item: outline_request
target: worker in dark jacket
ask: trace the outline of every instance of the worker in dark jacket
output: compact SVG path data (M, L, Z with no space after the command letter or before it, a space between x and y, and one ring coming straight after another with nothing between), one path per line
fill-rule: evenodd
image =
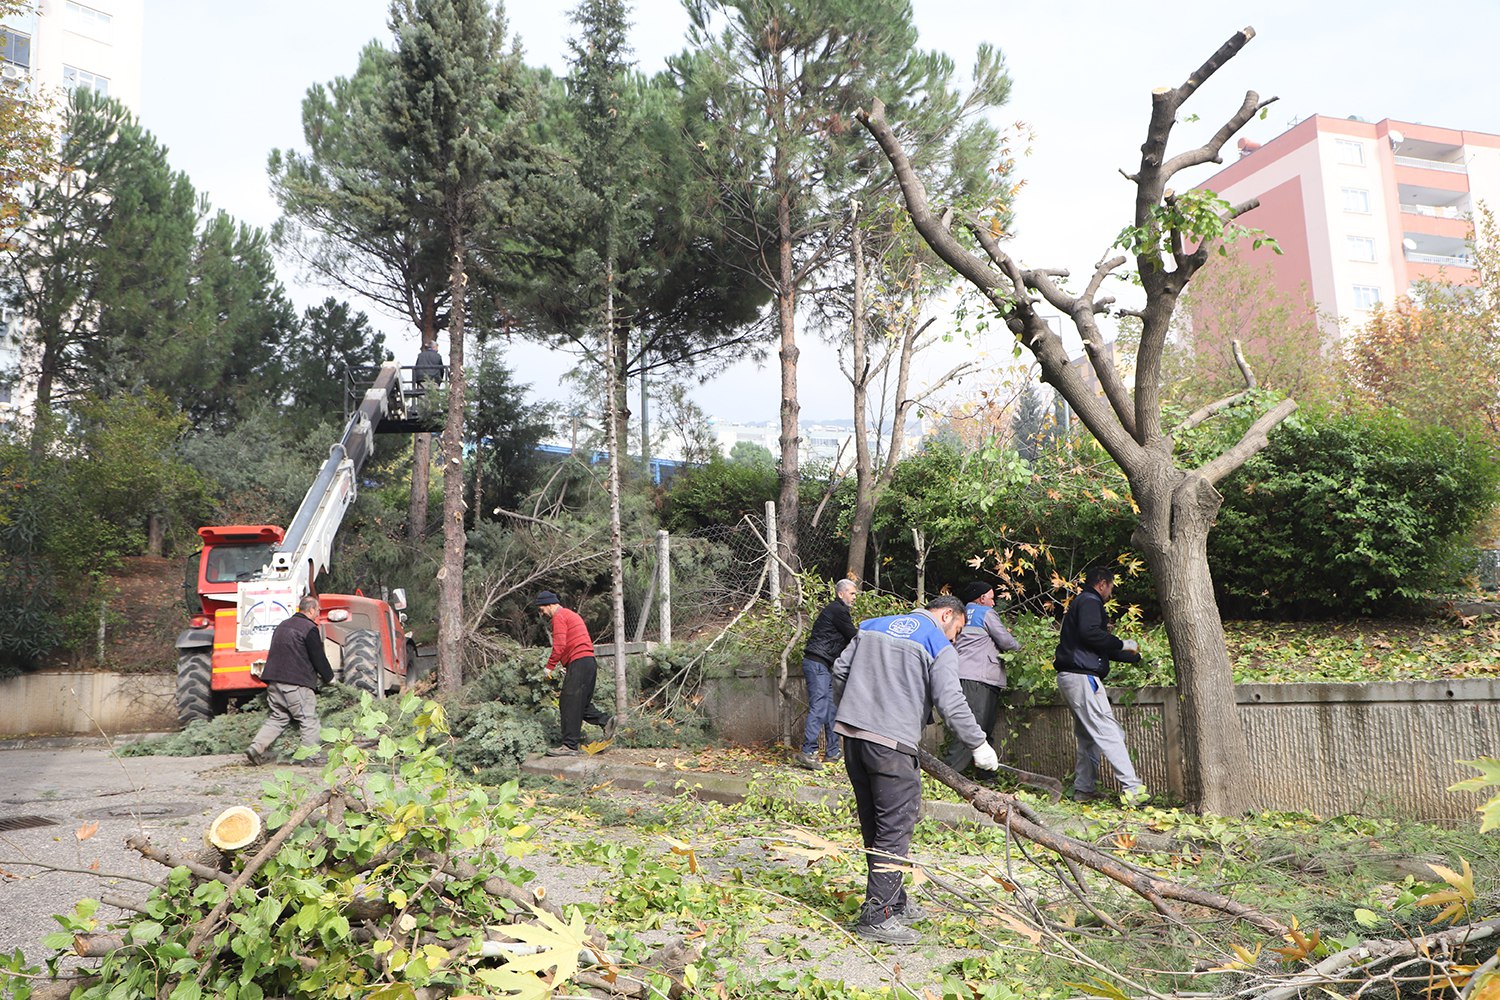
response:
M441 386L445 371L445 367L442 356L431 342L425 342L420 350L413 367L413 380L419 387L425 382L429 382L435 387Z
M810 637L805 647L802 666L808 690L808 710L802 747L795 759L798 765L810 770L820 770L822 766L817 757L820 733L824 738L824 762L837 762L841 756L839 737L834 730L835 708L831 694L831 667L856 633L850 610L857 593L857 583L846 578L836 582L834 589L835 599L822 609L814 623Z
M316 622L320 607L319 599L313 594L300 599L298 612L283 620L274 630L260 679L267 684L267 701L270 708L270 715L257 732L245 755L252 764L259 765L269 760L269 749L290 722L295 722L303 745L317 751L320 746L320 725L316 710L316 689L323 683L332 682L334 674L323 648L323 639ZM307 761L321 762L316 756Z
M1060 692L1073 715L1077 746L1073 797L1086 802L1101 797L1096 788L1101 757L1109 762L1123 789L1122 799L1128 804L1140 804L1149 799L1149 793L1132 765L1121 728L1114 715L1104 683L1112 661L1139 663L1140 655L1135 640L1122 640L1111 634L1109 617L1105 604L1112 596L1115 575L1109 567L1094 567L1087 572L1083 590L1073 598L1066 613L1054 659Z
M863 621L854 639L835 663L832 671L838 707L836 729L844 738L845 766L852 785L867 862L867 894L854 931L860 936L887 944L911 945L921 938L909 925L927 914L906 898L902 870L921 806L921 774L917 754L923 726L930 722L935 707L954 736L970 748L976 767L995 771L998 758L969 710L958 681L958 663L952 640L963 626L965 608L957 598L944 595L931 600L926 609Z
M1020 644L1007 629L995 608L995 593L992 585L983 581L974 581L964 587L958 596L965 602L965 623L954 643L958 655L959 667L958 675L965 698L981 729L992 738L1008 676L999 655L1020 649ZM971 762L971 751L961 740L953 739L946 756L946 764L961 773Z

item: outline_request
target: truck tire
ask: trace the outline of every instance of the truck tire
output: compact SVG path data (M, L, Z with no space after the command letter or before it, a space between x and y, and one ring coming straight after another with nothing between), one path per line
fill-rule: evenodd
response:
M342 682L359 690L368 692L378 699L384 696L386 670L381 662L378 635L372 630L355 630L346 634L342 657Z
M194 721L211 719L215 713L215 701L211 687L212 677L212 664L210 651L201 650L184 650L179 657L176 682L176 701L179 720L185 725Z

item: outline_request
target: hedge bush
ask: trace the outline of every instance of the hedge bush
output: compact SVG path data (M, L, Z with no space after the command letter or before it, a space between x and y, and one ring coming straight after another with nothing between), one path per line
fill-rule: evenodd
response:
M1459 582L1471 567L1475 528L1495 506L1500 474L1492 446L1439 427L1421 427L1389 413L1295 416L1272 434L1269 446L1221 486L1226 499L1210 541L1210 562L1226 610L1285 615L1362 615L1391 612Z

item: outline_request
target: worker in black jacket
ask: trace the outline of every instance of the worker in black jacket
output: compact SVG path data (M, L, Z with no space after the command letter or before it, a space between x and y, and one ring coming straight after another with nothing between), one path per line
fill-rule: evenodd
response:
M301 598L298 612L282 621L274 630L261 677L266 684L270 715L257 732L245 755L252 764L259 765L271 760L268 750L290 722L295 722L303 745L314 750L316 755L308 761L320 762L316 752L320 746L320 725L316 710L316 687L333 680L334 673L323 648L323 641L316 620L321 605L315 594Z
M1075 763L1074 798L1084 801L1100 798L1096 785L1101 757L1109 762L1123 789L1122 799L1128 804L1143 804L1150 795L1132 765L1122 731L1112 711L1104 681L1110 669L1110 661L1140 662L1140 655L1135 640L1122 640L1110 633L1110 620L1105 604L1113 595L1114 571L1107 567L1094 567L1086 573L1084 589L1073 598L1066 613L1054 659L1060 692L1073 715L1077 750Z
M809 640L804 649L803 669L807 684L809 708L805 725L803 746L795 759L799 766L812 770L821 770L822 766L817 757L820 733L824 736L824 762L832 763L841 760L840 738L834 731L835 707L832 695L832 666L856 634L850 610L857 593L857 583L845 577L835 584L835 599L822 609L814 623Z

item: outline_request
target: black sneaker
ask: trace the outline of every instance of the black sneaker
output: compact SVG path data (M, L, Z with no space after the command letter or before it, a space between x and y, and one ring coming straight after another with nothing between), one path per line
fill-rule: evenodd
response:
M564 746L549 747L544 754L549 757L576 757L580 755L580 749Z
M259 752L252 748L245 750L245 756L250 765L257 766L265 765L270 758L263 752Z
M892 915L879 924L858 923L854 929L856 934L863 938L885 944L901 946L907 946L919 943L922 935L904 924L899 917Z
M617 717L611 714L604 722L602 728L604 741L612 741L617 731Z
M822 765L814 756L805 752L800 752L795 755L794 760L798 766L811 771L822 771Z

